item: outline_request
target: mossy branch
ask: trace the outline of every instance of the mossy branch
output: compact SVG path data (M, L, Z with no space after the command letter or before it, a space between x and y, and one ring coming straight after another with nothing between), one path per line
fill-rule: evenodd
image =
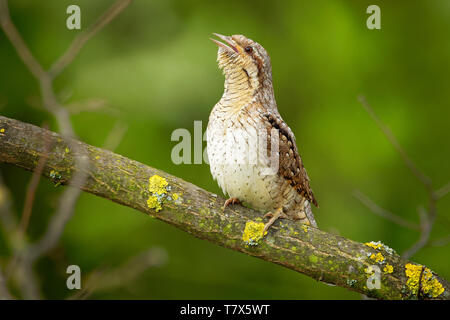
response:
M75 140L67 139L60 135L30 124L0 116L0 162L8 163L34 172L41 156L48 156L42 174L58 185L70 184L73 175L81 170L88 176L82 185L75 186L85 191L135 209L168 223L201 239L281 265L323 282L346 288L378 299L450 299L450 286L448 282L423 266L404 260L391 249L384 245L375 243L363 244L291 221L284 220L276 223L262 239L258 235L262 213L237 205L222 211L223 199L179 178L119 155ZM376 278L372 272L380 269L380 288L369 289L367 279ZM88 165L81 168L77 167L75 157L86 156ZM73 155L72 146L81 154ZM46 145L50 140L50 148Z

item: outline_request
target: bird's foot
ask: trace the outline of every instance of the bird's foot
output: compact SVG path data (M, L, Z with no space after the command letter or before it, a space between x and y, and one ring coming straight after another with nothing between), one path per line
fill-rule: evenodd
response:
M264 229L264 233L268 230L271 225L278 219L283 219L287 218L287 215L284 213L282 208L280 208L276 210L275 213L269 212L264 215L264 218L270 218L270 220L265 224Z
M241 202L238 198L234 197L232 198L230 198L226 200L222 208L222 212L223 211L230 205L237 204L241 204Z

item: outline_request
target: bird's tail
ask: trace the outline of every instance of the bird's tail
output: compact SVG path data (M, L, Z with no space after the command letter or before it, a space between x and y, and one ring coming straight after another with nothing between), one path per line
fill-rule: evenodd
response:
M310 202L309 201L305 199L300 205L297 210L297 217L300 222L304 224L312 226L316 228L318 228L318 227L313 214Z

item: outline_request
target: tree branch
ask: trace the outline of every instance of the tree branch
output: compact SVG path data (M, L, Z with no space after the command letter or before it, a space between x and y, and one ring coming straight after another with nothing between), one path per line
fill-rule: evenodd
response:
M429 298L450 299L450 283L433 273L432 281L426 277L426 272L415 272L422 267L403 259L388 247L363 244L291 221L277 222L269 231L268 235L256 245L249 246L242 239L246 224L250 221L258 221L263 214L239 205L222 211L223 199L179 178L106 150L100 149L29 124L0 116L0 161L33 171L45 151L44 136L52 140L51 148L42 174L57 184L69 184L85 191L135 209L168 223L199 238L208 240L218 245L272 262L302 273L320 281L347 288L374 298L385 299ZM381 289L368 289L368 267L378 265L381 271ZM167 186L163 183L159 186L160 190L158 197L149 191L149 178L156 176L162 177L159 181L167 182ZM78 167L73 150L68 148L76 144L76 150L87 156L88 166ZM77 185L72 179L81 169L88 177L82 185ZM424 273L423 278L420 282L420 273ZM411 272L405 273L407 265ZM418 292L419 284L423 292Z

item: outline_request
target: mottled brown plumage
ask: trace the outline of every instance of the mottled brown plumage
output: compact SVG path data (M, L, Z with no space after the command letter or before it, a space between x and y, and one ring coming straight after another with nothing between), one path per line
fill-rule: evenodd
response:
M304 167L296 145L295 137L291 130L282 119L271 114L267 114L266 117L269 123L267 127L268 132L274 127L279 133L279 142L280 140L279 149L280 154L279 163L279 174L284 177L295 190L304 197L306 198L316 206L318 206L318 204L311 189L308 175Z
M266 230L278 217L291 218L317 227L312 211L310 203L317 204L310 186L308 177L297 148L294 134L280 116L274 97L270 59L264 48L257 43L241 35L228 37L215 34L226 43L211 39L219 45L218 56L219 66L225 74L225 90L221 99L212 110L207 128L207 149L212 174L223 190L230 198L238 199L249 204L256 209L270 211L266 216L272 218L266 225ZM226 201L225 206L236 201Z

